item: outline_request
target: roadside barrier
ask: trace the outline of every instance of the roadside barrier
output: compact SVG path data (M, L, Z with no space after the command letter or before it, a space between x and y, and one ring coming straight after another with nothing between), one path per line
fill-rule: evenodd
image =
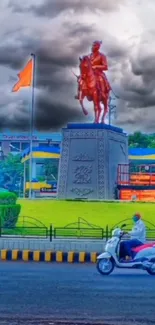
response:
M95 263L98 253L94 252L89 253L83 252L75 252L71 251L66 253L61 251L54 252L48 251L45 252L36 250L37 251L23 250L24 251L18 250L1 250L0 253L0 260L3 261L22 261L26 262L30 261L37 262L46 262L67 263Z

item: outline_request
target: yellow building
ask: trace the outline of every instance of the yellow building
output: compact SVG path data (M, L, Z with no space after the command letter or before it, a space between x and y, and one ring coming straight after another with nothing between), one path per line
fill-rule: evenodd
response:
M58 167L60 155L60 148L54 147L55 146L50 146L48 147L34 147L31 153L29 148L23 151L21 159L22 163L24 163L24 192L25 192L29 191L30 187L33 192L33 196L55 196L56 194L57 182L57 178L55 178L51 173L51 180L47 182L44 172L45 161L49 160L53 160L57 165ZM31 156L32 158L32 182L30 182L29 172L30 158Z

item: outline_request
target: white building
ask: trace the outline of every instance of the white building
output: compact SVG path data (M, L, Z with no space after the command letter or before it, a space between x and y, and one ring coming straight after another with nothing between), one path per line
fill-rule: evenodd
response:
M11 153L15 154L24 150L28 147L30 146L30 137L28 133L29 132L12 133L14 132L4 131L6 132L0 133L0 144L1 152L2 150L4 156L7 156L11 151ZM48 146L51 144L59 147L61 142L61 133L48 133L34 132L33 137L33 145L34 147L39 146Z

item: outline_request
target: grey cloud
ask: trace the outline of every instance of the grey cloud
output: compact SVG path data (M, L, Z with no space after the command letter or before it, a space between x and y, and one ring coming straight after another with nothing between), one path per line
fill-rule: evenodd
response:
M7 100L5 103L6 110L2 110L3 108L3 102L1 99L0 106L0 128L1 130L6 128L14 130L29 130L30 128L30 115L27 114L27 112L28 104L26 100L21 100L17 102L17 100L13 99L13 96L12 98ZM9 113L8 115L8 111L9 109ZM12 115L11 113L12 110Z
M78 59L80 54L84 51L88 51L88 46L91 46L91 43L94 39L95 32L95 28L93 25L87 26L83 24L75 23L62 24L62 32L60 35L59 39L55 39L50 41L38 38L34 38L35 36L30 35L22 39L22 33L18 43L14 42L13 44L4 46L5 45L0 45L0 64L8 66L14 69L18 69L22 67L25 61L25 57L29 56L31 52L35 52L37 57L38 63L38 69L41 63L42 65L43 63L45 70L48 65L48 68L55 67L55 71L56 70L63 67L71 67L77 64Z
M46 98L46 100L43 96L43 98L39 98L38 103L38 113L36 116L36 128L40 130L50 129L52 125L52 129L58 130L62 127L66 126L67 123L71 121L73 122L78 121L82 121L83 119L83 115L80 108L79 110L76 106L76 105L73 107L64 102L64 103L60 102L60 100L56 102L52 101L52 97L51 99ZM59 93L59 99L61 95Z
M21 42L17 43L15 42L10 45L0 46L0 64L11 68L15 70L15 76L25 64L25 58L28 58L29 54L34 51L36 54L36 87L41 90L42 95L39 97L36 93L36 127L40 129L51 129L60 128L70 121L81 121L84 117L81 112L81 108L78 103L74 98L77 85L75 77L71 74L71 68L77 65L79 54L83 53L89 49L87 49L91 39L93 40L93 36L94 30L92 26L89 27L81 24L70 24L68 26L64 24L63 33L58 40L52 40L51 43L44 40L39 41L39 39L34 40L32 36L22 39L22 33L21 36ZM1 121L0 127L6 127L7 122L9 128L22 129L27 128L29 118L28 113L19 116L19 118L17 113L14 119L9 119L5 115ZM25 103L16 110L18 111L22 111ZM79 38L79 35L83 29L84 31L83 37ZM16 82L15 78L12 79L12 85ZM64 45L64 39L68 40Z
M136 109L134 108L131 109L127 112L125 112L118 116L116 123L116 125L123 127L123 129L125 125L125 131L130 133L134 131L139 131L149 133L154 133L154 119L151 117L154 116L155 107L151 107L150 108L145 107L145 108Z
M113 82L118 84L117 89L118 87L119 94L122 99L117 105L118 117L116 121L117 125L125 125L128 129L133 130L143 130L146 132L152 131L154 127L155 121L154 117L155 115L155 60L152 48L155 44L153 38L154 33L152 31L146 33L142 36L141 41L138 46L134 49L134 52L130 51L128 53L125 57L122 57L122 63L120 67L118 64L118 70L117 69L117 63L116 66L115 75L120 77ZM121 74L117 71L121 68L122 70ZM114 57L113 64L115 61ZM152 44L152 47L149 45Z
M155 57L152 55L148 55L150 54L146 55L145 56L145 57L141 56L138 58L137 56L136 61L134 57L131 62L132 66L132 72L136 75L148 75L152 77L155 73Z
M118 1L110 0L82 0L84 1L78 0L44 0L42 4L41 5L35 4L30 5L29 7L23 6L24 5L18 3L16 6L16 3L12 0L11 0L10 5L14 11L19 12L25 11L29 11L33 12L37 15L41 16L54 17L58 15L67 10L74 10L75 13L82 12L88 9L94 12L94 11L99 10L106 12L114 11L118 9L119 9L120 5L125 3L127 1L125 0L116 0Z
M34 124L35 128L41 131L48 130L59 130L61 127L66 126L67 123L71 121L73 122L79 120L77 121L82 121L83 117L81 110L76 107L70 107L65 103L58 102L54 102L50 96L48 99L48 94L44 92L44 95L36 101L36 106L35 119ZM30 115L24 107L28 107L28 103L23 101L18 107L18 108L12 117L9 116L4 113L6 112L0 113L0 129L4 129L7 128L13 130L17 130L30 131Z
M103 46L105 46L107 51L106 52L108 53L106 53L109 58L114 61L119 62L121 61L117 61L122 59L120 58L124 58L128 56L129 50L129 49L124 46L123 42L118 41L117 38L116 38L112 36L107 33L107 34L104 35L103 42L104 43Z

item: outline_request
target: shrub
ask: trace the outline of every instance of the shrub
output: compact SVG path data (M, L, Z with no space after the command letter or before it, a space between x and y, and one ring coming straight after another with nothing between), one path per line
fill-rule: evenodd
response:
M0 205L0 211L1 223L1 227L6 227L11 228L15 226L18 219L19 214L21 209L21 205L20 204L17 204L13 205L4 206L6 205Z
M17 199L17 195L15 193L9 192L0 192L0 205L12 205L16 204Z
M16 224L21 208L20 204L16 204L17 199L17 195L15 193L9 192L0 192L0 217L1 227L14 227Z

